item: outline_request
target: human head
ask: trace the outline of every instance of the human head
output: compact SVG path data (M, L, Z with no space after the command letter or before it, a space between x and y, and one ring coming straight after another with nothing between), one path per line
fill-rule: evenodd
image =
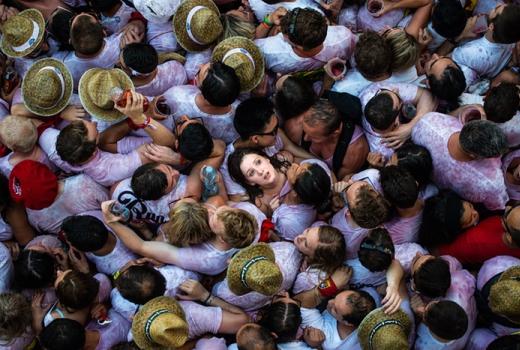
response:
M275 116L273 103L267 97L253 97L240 103L236 110L233 122L235 129L240 136L241 140L245 141L249 140L262 148L274 145L276 139L279 123L278 118Z
M132 177L131 182L131 186L132 190L137 197L143 200L157 200L174 189L180 176L179 172L168 165L153 163L148 163L137 168Z
M285 38L291 42L298 49L302 51L310 51L321 46L325 40L327 33L327 25L325 17L322 14L315 10L310 8L296 8L288 12L281 20L281 30Z
M5 344L22 335L31 325L32 315L30 302L22 294L10 292L0 294L0 342Z
M411 143L405 143L404 145L397 149L391 159L391 164L397 165L401 168L406 169L415 179L421 188L427 185L429 181L430 175L433 169L431 154L425 147Z
M82 349L84 348L86 340L85 329L78 321L66 318L59 318L54 320L44 328L38 337L41 346L46 350L59 350Z
M489 292L488 303L489 307L494 314L503 317L516 324L520 324L520 266L512 266L503 272L496 282L491 287Z
M71 44L76 52L85 55L89 56L97 54L103 47L104 41L104 32L101 24L93 15L86 13L82 13L73 18L70 31L70 38Z
M358 253L358 257L362 265L369 270L373 272L382 271L388 269L394 257L395 252L395 248L391 238L388 232L385 228L376 228L371 230L361 243Z
M378 33L371 31L365 31L359 38L354 51L354 56L356 64L356 67L365 78L370 80L379 78L388 75L391 71L393 55L390 45Z
M205 126L198 119L190 119L186 116L182 116L175 127L177 131L178 139L176 144L179 152L185 159L193 162L197 162L208 158L212 152L214 144L211 135Z
M426 307L424 314L423 321L430 331L436 336L444 340L449 341L461 338L466 332L468 328L468 317L466 312L463 308L453 301L449 300L441 300L439 301L431 301Z
M65 271L58 271L55 283L56 294L57 298L62 306L74 310L79 310L87 307L93 303L97 296L99 288L99 281L90 275L88 274L73 270L69 270Z
M78 165L84 163L92 157L97 148L97 135L98 135L96 123L85 121L73 121L60 131L56 143L56 150L61 159L72 165Z
M305 163L300 165L295 163L287 170L287 179L291 184L293 189L296 193L301 203L314 206L319 212L326 212L330 204L331 188L331 179L329 175L322 166L315 163Z
M145 43L131 43L124 47L121 53L121 67L131 76L143 75L152 73L157 68L159 61L157 52L153 46Z
M338 110L329 100L319 100L304 114L303 121L303 130L305 134L305 140L317 144L329 142L331 137L339 135L341 131L342 119Z
M460 133L459 138L460 146L464 152L475 158L492 158L501 156L509 150L506 136L502 130L495 124L487 120L472 120L464 125Z
M38 133L36 127L29 118L9 115L0 122L0 139L3 144L14 152L27 153L32 151L38 140Z
M261 317L259 324L276 335L276 339L279 344L296 340L297 334L302 321L299 304L294 300L290 298L287 292L279 294L273 298L273 302L265 309L261 313Z
M457 101L459 97L466 89L466 79L459 65L453 61L450 57L443 56L441 57L435 54L433 54L430 60L425 63L425 72L428 78L427 83L433 95L454 105L457 105Z
M123 271L115 281L115 286L123 298L137 305L143 305L152 299L164 295L166 288L166 281L163 275L159 271L148 265L133 265Z
M109 11L117 5L121 3L121 0L87 0L88 3L95 11L100 12L104 12Z
M203 243L211 239L213 235L208 223L208 212L205 206L201 203L193 202L194 201L181 200L174 205L169 214L170 220L163 225L163 230L168 238L168 242L172 245L180 247Z
M332 226L328 225L307 228L303 233L294 238L294 244L299 251L306 256L308 265L331 274L342 265L346 258L346 245L344 236L339 230Z
M225 14L221 15L221 19L223 27L223 31L222 35L220 39L223 40L232 37L237 36L241 36L253 40L255 37L255 27L253 23L244 19L242 16L245 10L242 10L242 5L239 9L230 11Z
M70 216L63 221L61 229L64 233L67 240L73 247L83 252L92 252L101 249L107 242L109 233L102 221L95 217L90 215L76 215L74 216Z
M371 126L374 131L382 135L383 135L395 129L399 123L399 116L402 103L400 96L390 90L381 90L369 100L364 109L364 114L367 121Z
M490 28L492 31L492 37L495 42L503 44L511 44L520 41L520 6L515 4L505 4L501 5L498 5L495 9L490 12L489 17Z
M511 245L516 247L520 247L520 205L515 207L507 207L502 218L502 226L504 230L503 239Z
M451 284L451 275L448 262L440 257L435 257L431 255L421 255L418 253L412 261L411 271L412 279L412 289L420 294L430 298L444 297Z
M486 350L518 350L518 344L520 344L520 336L519 334L515 334L513 335L507 335L499 337L492 341L488 346Z
M204 64L197 75L197 81L203 97L213 106L223 107L231 105L237 98L240 92L240 81L234 70L230 67L220 62L216 62L209 64Z
M519 89L515 84L503 82L499 85L491 88L484 99L484 105L483 105L487 120L497 123L504 123L512 119L513 116L517 113L520 106L520 102Z
M390 203L398 208L404 209L413 207L418 199L419 191L418 184L414 177L404 168L394 165L390 165L381 169L380 174L380 182L385 197Z
M307 111L315 102L317 98L311 84L301 78L292 76L288 76L281 85L280 89L278 89L274 97L274 101L277 113L284 121L298 116Z
M339 322L340 322L357 327L361 322L376 306L375 302L370 294L362 290L349 290L339 293L334 299L328 300L327 309L334 318Z
M49 253L30 249L24 249L20 254L14 263L16 280L21 288L38 289L49 287L55 279L56 275L56 263L53 257Z
M364 181L355 181L346 191L349 212L355 222L361 227L371 229L376 227L386 221L389 215L389 205L382 195L377 192L374 188Z
M245 210L223 206L218 208L214 215L210 219L210 226L217 235L221 235L222 239L232 247L235 248L243 248L248 246L253 242L258 228L258 224L254 216ZM217 232L221 230L223 232Z
M255 323L248 323L243 326L237 331L236 336L237 346L239 350L276 350L277 348L274 336L265 328Z
M70 33L71 23L75 15L75 12L65 9L58 8L52 15L51 13L51 18L48 18L48 29L53 38L59 42L60 46L60 50L72 51L74 50L70 43Z
M369 313L363 320L357 329L359 344L362 350L373 350L378 349L391 350L404 350L410 348L409 340L409 336L412 329L412 324L413 320L401 309L389 314L381 307Z
M432 16L431 20L433 29L444 38L453 39L457 37L462 33L467 21L467 15L459 0L439 0L435 5L432 12Z
M392 54L392 62L391 67L392 71L401 71L414 66L417 60L419 52L419 45L413 36L409 35L405 30L398 28L393 28L385 31L382 36L391 48Z

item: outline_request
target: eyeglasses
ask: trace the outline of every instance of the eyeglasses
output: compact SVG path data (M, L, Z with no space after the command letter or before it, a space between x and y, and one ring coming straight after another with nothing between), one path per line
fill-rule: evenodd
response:
M376 188L369 177L363 177L363 178L356 180L345 188L340 194L342 199L343 199L344 205L348 207L348 202L346 194L349 188L356 183L361 181L365 182L374 189Z
M277 122L275 126L272 131L268 132L260 133L255 133L255 135L260 136L276 136L278 132L279 127L279 123L277 119Z

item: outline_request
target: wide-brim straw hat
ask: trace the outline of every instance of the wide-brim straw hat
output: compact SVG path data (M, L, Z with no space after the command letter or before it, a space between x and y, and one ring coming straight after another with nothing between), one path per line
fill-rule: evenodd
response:
M385 314L382 308L378 308L369 313L362 321L358 328L358 339L363 350L408 350L410 347L408 341L408 337L411 331L412 322L406 313L400 309L394 313L390 315Z
M149 301L141 308L133 318L132 329L133 341L142 349L173 349L183 346L188 339L188 324L183 310L177 301L171 297L161 296Z
M240 81L241 91L246 92L252 90L260 83L263 78L265 70L264 58L260 50L253 41L244 37L236 36L224 40L217 45L213 50L212 59L213 62L221 62L229 66L234 69Z
M255 291L264 295L273 295L278 292L283 281L283 276L278 266L275 261L275 256L271 247L265 243L258 243L241 250L232 258L227 271L227 279L230 290L237 295L242 295L251 291Z
M132 0L135 7L143 16L147 21L154 23L165 23L169 21L176 11L180 4L181 0Z
M223 26L220 20L220 13L216 5L210 0L185 0L178 8L173 19L173 29L178 42L186 51L202 51L208 48L212 43L216 41L223 31Z
M31 112L39 116L52 116L57 114L67 107L73 92L73 79L69 70L62 62L52 58L45 58L37 61L30 67L25 76L22 83L22 95L25 107Z
M42 42L46 29L45 20L41 12L36 9L27 9L12 17L7 20L2 27L2 38L0 44L0 48L7 56L14 57L23 57L28 55L36 49Z
M96 118L108 121L118 121L124 118L124 115L115 109L111 94L113 88L118 87L124 90L130 89L134 91L134 86L129 76L123 71L119 69L110 69L92 68L85 72L80 79L78 91L81 102L86 111L91 115Z
M505 317L514 322L520 324L520 266L513 266L502 273L502 274L498 280L490 289L489 298L488 297L489 306L493 312Z
M175 52L161 52L163 53L158 53L158 60L159 64L174 60L182 64L185 64L186 60L186 58L180 54Z

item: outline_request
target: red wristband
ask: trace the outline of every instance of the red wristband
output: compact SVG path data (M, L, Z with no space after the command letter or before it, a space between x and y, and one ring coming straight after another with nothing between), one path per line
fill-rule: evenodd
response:
M328 298L336 295L338 291L338 289L333 280L330 276L329 278L322 282L318 285L318 290L321 296Z
M263 242L268 243L269 241L269 231L275 229L275 226L270 219L264 219L261 225L261 229L260 233L259 242Z
M130 129L134 130L134 131L139 129L137 125L129 118L127 118L126 121L127 125L131 128Z
M129 118L126 119L126 121L129 127L133 130L144 129L148 126L149 126L151 122L151 117L147 115L145 121L141 124L136 124Z

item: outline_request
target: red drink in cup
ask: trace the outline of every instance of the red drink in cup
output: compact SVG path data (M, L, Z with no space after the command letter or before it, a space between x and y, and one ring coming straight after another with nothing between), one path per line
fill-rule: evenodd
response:
M367 3L367 11L373 15L379 13L383 8L383 2L379 0L369 0Z
M338 63L333 64L331 68L331 71L334 76L336 76L336 77L346 73L346 65L341 62L336 62Z

